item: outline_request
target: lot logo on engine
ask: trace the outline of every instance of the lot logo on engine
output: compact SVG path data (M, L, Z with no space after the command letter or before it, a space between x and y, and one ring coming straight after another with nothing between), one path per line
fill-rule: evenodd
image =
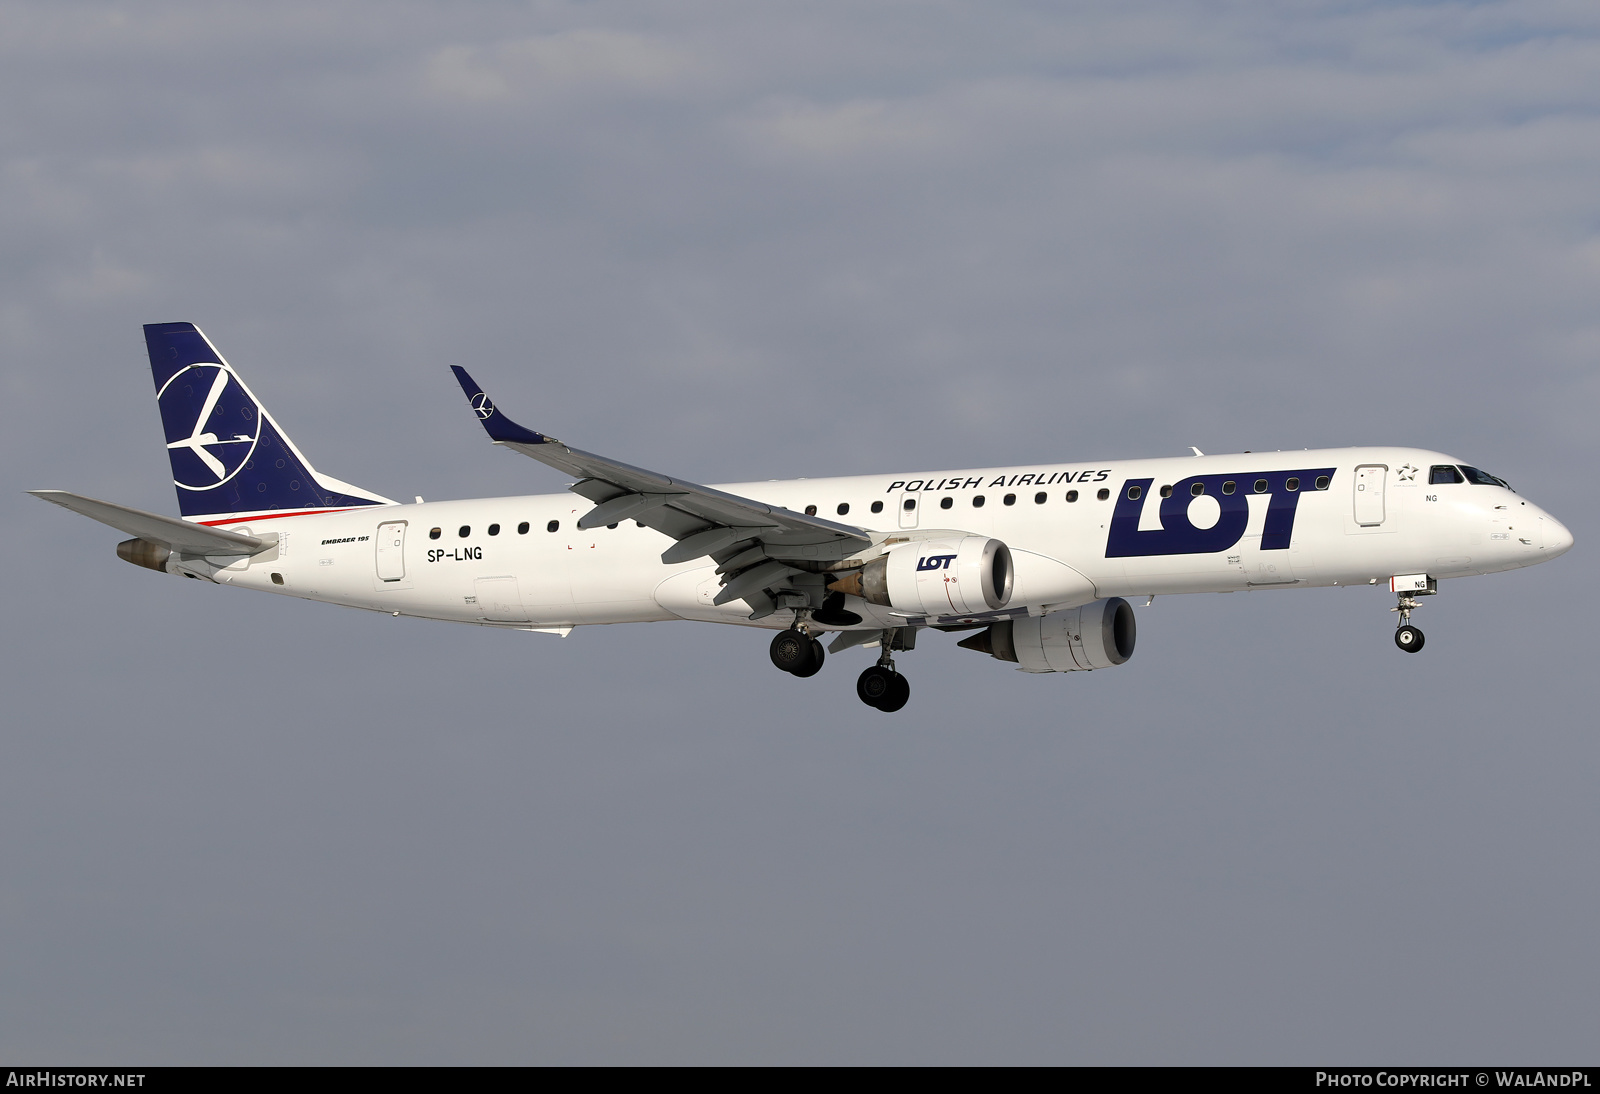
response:
M956 556L952 553L920 557L916 567L918 571L925 571L947 569Z

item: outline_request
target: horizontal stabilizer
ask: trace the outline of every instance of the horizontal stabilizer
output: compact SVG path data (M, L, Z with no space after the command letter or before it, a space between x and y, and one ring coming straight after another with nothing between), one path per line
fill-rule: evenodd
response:
M61 490L33 490L31 495L73 511L148 542L164 546L179 554L248 556L264 550L271 541L239 533L195 524L186 521L94 499Z

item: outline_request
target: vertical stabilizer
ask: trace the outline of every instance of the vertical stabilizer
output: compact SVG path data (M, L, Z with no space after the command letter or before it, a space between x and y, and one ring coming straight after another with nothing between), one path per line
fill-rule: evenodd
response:
M147 324L144 329L180 510L185 519L206 524L222 524L259 516L296 514L392 504L390 500L316 472L243 381L198 328L190 323Z

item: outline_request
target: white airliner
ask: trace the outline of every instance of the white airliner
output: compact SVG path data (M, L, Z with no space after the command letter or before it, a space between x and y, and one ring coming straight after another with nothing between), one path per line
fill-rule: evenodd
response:
M816 674L825 659L819 635L836 632L827 650L876 645L880 656L856 682L859 699L883 712L903 708L910 692L893 659L924 631L973 632L958 644L1036 673L1088 670L1125 664L1136 645L1131 596L1348 585L1385 586L1398 596L1395 644L1412 653L1424 644L1409 615L1440 579L1492 573L1541 563L1568 551L1574 539L1562 524L1493 476L1444 453L1409 448L1371 447L1121 461L1077 461L985 469L925 468L892 474L703 486L579 450L508 420L462 368L453 371L492 441L549 465L574 480L564 493L403 505L317 472L204 335L190 323L146 325L145 334L183 520L48 489L32 493L136 537L117 545L119 556L153 571L401 615L564 635L585 625L685 619L776 629L769 653L776 667L800 677Z

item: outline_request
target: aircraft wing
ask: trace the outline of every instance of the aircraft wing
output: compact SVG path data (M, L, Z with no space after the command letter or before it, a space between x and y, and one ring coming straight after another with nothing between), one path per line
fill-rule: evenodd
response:
M58 490L33 490L31 495L68 509L146 541L158 544L180 554L251 556L268 546L268 541L244 534L198 524Z
M666 565L709 555L724 565L725 584L717 602L743 598L755 608L757 617L770 613L771 598L764 594L781 589L785 579L805 568L781 565L784 560L827 562L841 560L872 543L871 534L861 528L795 512L585 452L513 422L502 413L463 368L451 368L491 440L580 479L569 489L597 504L577 524L586 529L633 519L678 541L661 555Z

